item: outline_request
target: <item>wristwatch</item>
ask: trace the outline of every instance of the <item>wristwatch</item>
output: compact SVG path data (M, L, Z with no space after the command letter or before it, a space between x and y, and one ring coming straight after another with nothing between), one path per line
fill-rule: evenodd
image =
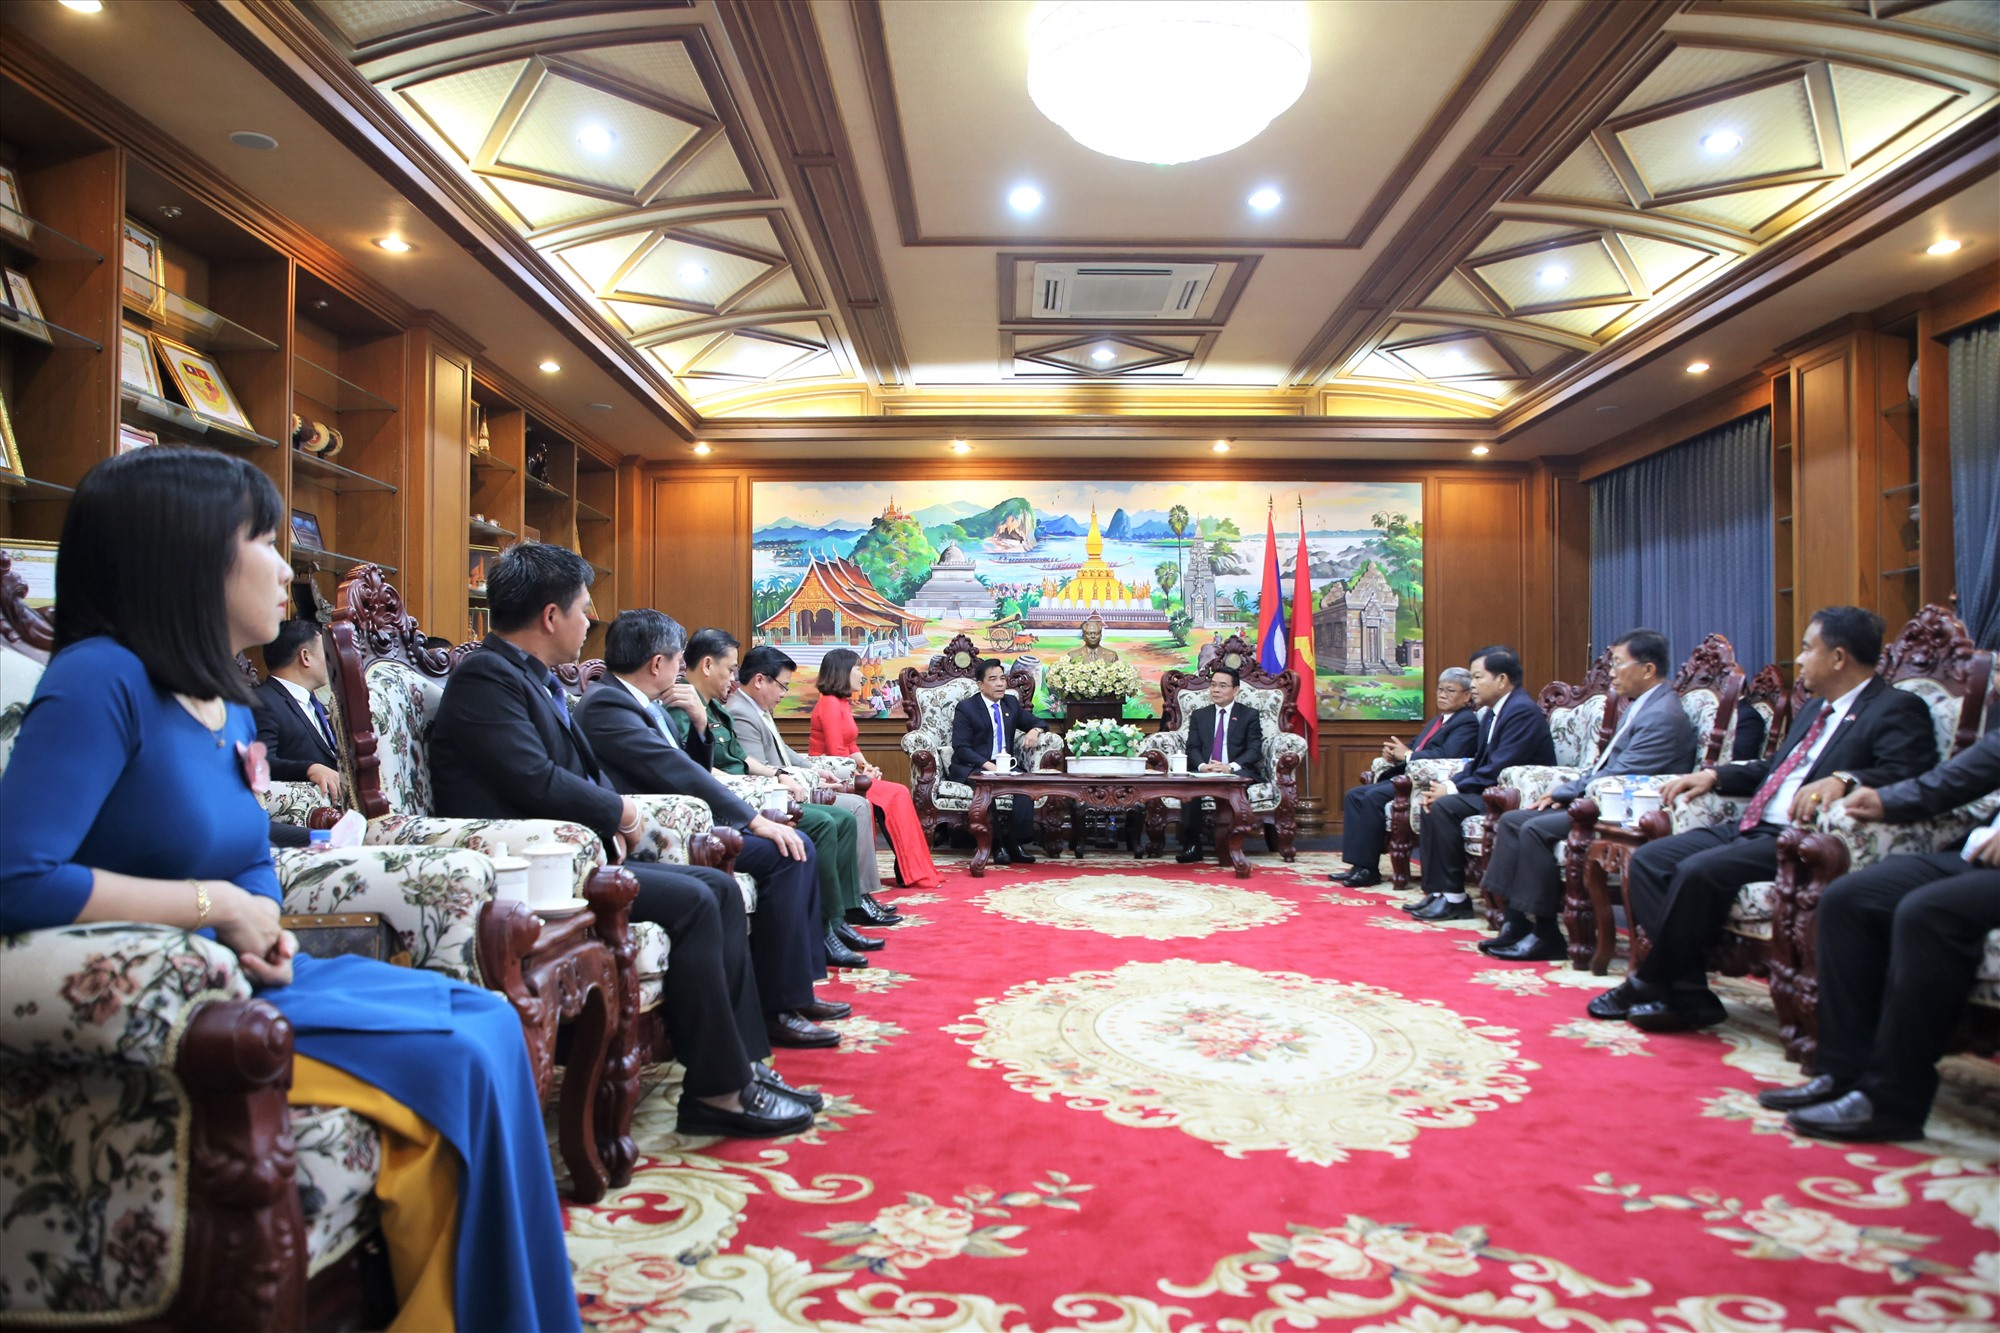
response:
M1852 773L1845 771L1836 771L1831 776L1841 782L1844 788L1843 795L1850 794L1861 785L1860 780Z

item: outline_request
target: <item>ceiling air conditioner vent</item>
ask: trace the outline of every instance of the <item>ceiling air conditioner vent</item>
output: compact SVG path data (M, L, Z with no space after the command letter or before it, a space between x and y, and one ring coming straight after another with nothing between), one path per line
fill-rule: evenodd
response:
M1035 264L1035 302L1032 314L1037 318L1113 320L1187 320L1195 318L1218 266L1211 264L1082 263L1084 264Z

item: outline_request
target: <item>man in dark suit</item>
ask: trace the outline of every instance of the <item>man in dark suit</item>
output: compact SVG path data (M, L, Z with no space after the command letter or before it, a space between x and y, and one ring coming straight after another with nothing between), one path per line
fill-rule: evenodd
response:
M1449 779L1435 782L1428 788L1419 833L1424 899L1403 909L1419 919L1432 921L1468 919L1474 914L1465 891L1464 821L1484 809L1482 794L1505 768L1520 765L1552 765L1556 758L1546 716L1522 687L1523 666L1513 649L1495 644L1472 656L1469 665L1475 697L1486 714L1480 739L1471 759Z
M1920 1139L1938 1085L1937 1066L1979 970L1989 932L2000 928L2000 815L1962 841L1963 849L1894 856L1832 882L1820 900L1818 915L1818 1043L1811 1081L1794 1088L1767 1090L1758 1099L1768 1109L1785 1110L1791 1128L1812 1136L1857 1141ZM1848 816L1907 824L1953 810L2000 789L2000 730L1990 730L1972 747L1926 774L1880 789L1858 787L1843 802Z
M820 911L817 854L799 832L756 811L689 756L666 719L664 702L679 680L686 634L678 623L655 609L623 611L606 633L604 661L611 675L590 686L575 713L576 721L614 787L625 794L676 794L694 797L708 805L715 825L739 829L745 838L735 868L758 882L757 927L750 933L751 953L770 1040L777 1045L825 1045L816 1023L848 1016L851 1006L817 1000L812 983L826 974L818 934Z
M1666 639L1655 630L1634 629L1614 643L1611 650L1612 679L1617 698L1624 701L1611 741L1587 773L1558 787L1526 808L1508 811L1499 820L1484 885L1508 904L1501 934L1477 947L1490 955L1510 962L1564 959L1567 949L1559 924L1564 879L1554 849L1567 838L1571 823L1565 807L1584 794L1590 783L1605 776L1645 776L1688 773L1697 765L1697 735L1675 690L1664 680L1670 664Z
M340 748L328 713L314 693L326 687L329 677L317 622L293 618L282 623L277 638L262 648L267 676L256 688L253 706L260 741L265 745L272 779L285 782L311 782L337 803L340 796Z
M954 710L951 735L952 751L946 775L951 781L964 783L973 770L994 770L999 756L1013 756L1018 745L1038 743L1044 733L1017 698L1007 692L1005 669L998 659L986 658L974 663L979 692L960 701ZM994 830L1000 849L993 859L999 864L1033 864L1036 859L1025 850L1024 841L1034 835L1034 813L1031 799L1006 796L996 799L996 806L1004 803L1009 809L1008 823Z
M1349 788L1343 802L1342 855L1349 869L1329 878L1348 887L1368 887L1381 883L1379 865L1386 838L1386 810L1395 793L1391 779L1405 771L1409 759L1468 758L1476 750L1479 728L1469 672L1463 667L1447 667L1439 673L1435 694L1438 713L1418 730L1414 745L1393 736L1382 744L1382 756L1392 762L1380 771L1378 780Z
M1211 665L1208 677L1210 703L1195 709L1190 716L1186 758L1192 771L1215 773L1241 773L1255 783L1264 777L1262 723L1256 709L1236 703L1240 687L1240 672L1225 665ZM1211 798L1183 802L1178 831L1180 850L1176 860L1187 865L1202 859L1200 836L1204 808L1212 804Z
M1734 762L1674 780L1661 788L1663 801L1674 802L1710 791L1751 798L1742 820L1693 830L1642 846L1627 864L1627 888L1634 915L1653 943L1647 958L1623 984L1591 1000L1587 1012L1599 1019L1624 1019L1648 1031L1686 1031L1721 1023L1727 1012L1706 985L1705 950L1724 925L1741 886L1775 877L1777 838L1790 823L1812 819L1822 806L1864 785L1877 786L1914 776L1935 765L1938 753L1929 710L1918 696L1886 685L1873 673L1881 651L1882 619L1858 607L1828 607L1811 617L1795 664L1800 680L1814 697L1796 718L1774 761Z
M589 588L594 572L575 552L525 541L504 552L489 568L488 599L494 632L452 672L431 728L429 743L436 810L450 817L552 819L579 822L597 831L609 856L619 859L643 826L637 806L614 791L583 734L575 727L554 665L575 661L591 625ZM761 1061L770 1053L749 950L742 894L732 877L710 868L628 863L640 886L632 917L661 924L671 940L671 960L664 977L664 1018L686 1076L677 1117L680 1133L752 1137L777 1136L809 1127L818 1093L793 1089Z

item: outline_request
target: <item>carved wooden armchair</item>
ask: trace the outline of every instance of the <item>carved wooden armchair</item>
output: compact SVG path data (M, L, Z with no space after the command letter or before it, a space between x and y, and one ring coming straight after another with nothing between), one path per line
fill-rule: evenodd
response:
M1533 800L1594 763L1616 725L1616 703L1611 687L1609 648L1590 667L1579 685L1554 680L1542 688L1536 703L1549 718L1557 766L1519 766L1501 771L1496 786L1532 793L1513 800ZM1462 759L1413 760L1391 781L1394 794L1385 813L1394 888L1405 889L1410 881L1410 858L1416 847L1424 808L1413 796L1434 781L1447 779L1469 761ZM1467 887L1480 884L1490 853L1487 814L1474 814L1462 823L1467 857ZM1497 926L1498 914L1490 904L1486 908L1490 923Z
M899 686L904 704L907 731L900 744L910 757L913 806L929 840L934 844L939 830L966 826L972 788L945 777L950 763L952 717L958 703L978 691L973 667L983 654L963 633L954 637L922 672L911 666L900 673ZM1037 746L1022 750L1015 758L1026 769L1056 768L1064 751L1063 739L1051 727ZM1026 709L1033 706L1035 676L1018 666L1007 674L1008 690ZM1044 846L1052 850L1053 824L1042 826ZM1047 810L1045 798L1037 801L1038 807Z
M1600 800L1607 790L1628 786L1634 791L1655 791L1678 773L1598 779L1570 808L1571 830L1557 852L1563 863L1565 894L1563 915L1572 966L1605 972L1615 939L1615 923L1608 892L1594 896L1584 868L1601 816ZM1708 768L1728 760L1733 750L1745 678L1725 635L1709 634L1669 681L1699 741L1697 768ZM1617 716L1608 714L1604 744L1608 744ZM1767 734L1772 714L1765 715Z
M1263 740L1264 779L1249 786L1247 795L1253 818L1261 825L1267 848L1292 862L1297 825L1298 771L1307 753L1303 722L1297 706L1297 674L1289 669L1272 675L1259 668L1253 647L1239 635L1232 635L1218 647L1215 660L1240 672L1240 701L1258 712ZM1193 712L1208 703L1206 678L1196 672L1170 671L1161 674L1162 728L1140 745L1141 756L1161 755L1154 766L1164 767L1164 756L1186 753L1188 730ZM1180 809L1176 798L1164 798L1147 806L1148 844L1156 848L1163 840L1165 811Z
M1771 893L1768 932L1771 994L1789 1056L1808 1065L1816 1048L1817 962L1817 910L1824 891L1836 878L1898 854L1927 853L1948 847L1993 818L2000 794L1992 794L1936 817L1905 825L1852 819L1838 802L1818 817L1811 828L1789 829L1779 840L1778 876ZM1975 648L1963 624L1941 606L1928 605L1884 652L1877 674L1892 684L1918 692L1930 704L1941 763L1970 745L2000 718L2000 683L1995 676L1995 654ZM2000 930L1990 933L1960 1043L1989 1054L2000 1044Z

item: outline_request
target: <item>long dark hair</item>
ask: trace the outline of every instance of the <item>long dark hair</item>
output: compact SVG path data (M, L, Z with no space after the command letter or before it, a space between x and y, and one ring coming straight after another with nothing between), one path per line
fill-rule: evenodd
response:
M843 698L851 698L851 675L860 658L855 650L843 647L830 650L822 660L817 681L817 689L820 694Z
M250 682L237 665L228 630L227 585L244 534L256 539L277 532L283 504L274 484L247 461L212 450L154 446L105 460L86 472L69 503L58 552L55 649L96 636L109 636L136 654L159 687L196 698L218 697L248 703L252 698Z

